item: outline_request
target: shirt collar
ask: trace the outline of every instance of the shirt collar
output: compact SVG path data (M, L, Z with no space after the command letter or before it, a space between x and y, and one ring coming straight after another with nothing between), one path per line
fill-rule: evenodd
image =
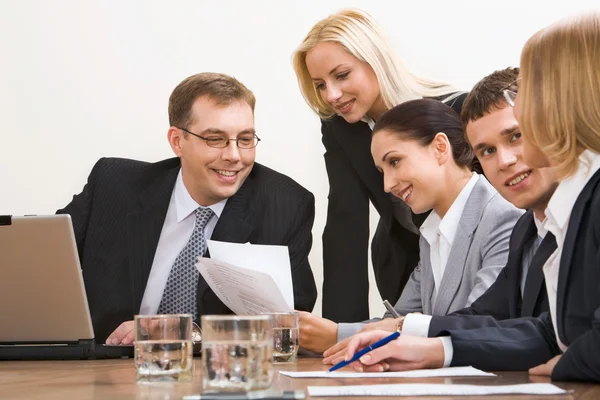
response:
M367 123L369 126L371 130L373 130L375 125L375 121L371 118L369 116L365 115L361 120L363 122Z
M435 242L438 231L446 240L450 246L452 246L456 233L464 208L479 177L478 173L473 173L470 179L454 201L442 220L439 215L433 210L421 226L421 233L430 245Z
M182 176L182 171L180 168L176 181L174 191L174 197L178 224L195 211L200 205L192 198L184 184ZM215 214L217 218L219 218L225 206L227 199L221 201L212 205L208 206Z
M546 229L551 224L555 224L559 229L564 230L566 229L571 213L573 207L580 193L591 178L600 167L600 154L587 150L579 156L578 168L574 174L561 181L550 200L545 213L547 217L543 224Z
M536 217L534 212L533 218L534 216L534 221L537 231L537 235L541 238L543 239L546 235L548 231L547 227L544 226L545 218L543 222Z

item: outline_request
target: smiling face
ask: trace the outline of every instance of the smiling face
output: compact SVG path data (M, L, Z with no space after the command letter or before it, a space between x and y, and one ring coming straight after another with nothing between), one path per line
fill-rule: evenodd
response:
M169 132L169 142L174 152L181 160L183 181L186 188L194 200L202 206L208 206L233 196L238 190L251 171L254 163L256 149L240 149L236 146L236 142L230 141L226 148L216 148L208 146L206 141L189 134L176 127L170 127ZM253 136L255 132L254 127L254 116L251 108L245 101L235 101L228 105L219 105L205 95L196 99L192 106L192 122L186 129L205 138L220 137L226 137L230 139Z
M386 109L381 98L378 81L375 73L368 63L359 60L351 54L341 45L335 42L321 42L307 52L305 61L308 71L321 98L342 117L349 123L355 123L368 115L376 120Z
M384 130L374 133L371 145L371 152L377 168L384 176L384 190L403 200L412 210L416 215L432 209L441 202L445 186L443 168L438 161L439 156L436 152L434 142L426 146L421 145L415 140L401 138L395 133Z
M545 168L531 168L524 160L524 142L516 119L510 106L502 108L496 108L475 121L470 121L466 127L467 136L482 167L486 176L490 182L503 197L517 207L523 209L533 208L535 211L543 213L557 185L557 181L552 170Z

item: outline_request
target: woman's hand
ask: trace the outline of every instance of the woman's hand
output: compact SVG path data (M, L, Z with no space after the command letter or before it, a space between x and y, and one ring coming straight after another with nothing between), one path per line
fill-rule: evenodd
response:
M335 322L322 318L307 312L299 311L300 339L300 347L315 352L322 353L337 342L337 334L338 328Z

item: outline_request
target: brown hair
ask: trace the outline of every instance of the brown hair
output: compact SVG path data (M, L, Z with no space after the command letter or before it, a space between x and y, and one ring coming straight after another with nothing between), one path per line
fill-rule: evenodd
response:
M382 130L393 132L404 140L414 140L423 146L429 145L438 133L443 132L447 137L451 147L453 159L458 166L473 169L474 155L470 145L466 141L464 137L464 129L459 116L452 108L439 101L431 99L419 99L406 102L394 107L382 115L374 127L373 135Z
M199 97L206 96L218 104L223 106L228 105L235 101L241 101L246 102L254 111L256 99L253 93L238 80L228 75L217 73L201 73L191 76L183 80L173 91L169 99L168 113L170 126L184 128L193 122L191 110L193 104Z
M503 93L504 88L517 92L518 90L516 83L519 73L519 68L509 67L505 69L495 71L482 79L471 89L462 106L461 117L462 121L465 126L470 122L475 121L489 113L495 108L499 109L508 106Z
M588 149L600 154L600 12L590 12L563 19L534 34L526 43L521 55L521 67L520 100L522 107L520 126L524 137L548 156L553 162L561 179L574 173L578 168L580 151Z

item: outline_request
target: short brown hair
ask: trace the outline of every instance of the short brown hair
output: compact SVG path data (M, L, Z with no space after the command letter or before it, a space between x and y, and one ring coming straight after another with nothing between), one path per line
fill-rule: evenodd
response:
M171 126L186 128L193 122L192 119L191 109L194 102L201 96L206 96L220 105L228 105L235 101L244 101L249 105L254 113L255 105L255 96L249 89L236 79L228 75L217 73L200 73L191 76L183 80L173 91L169 99L168 114L169 112L169 122Z
M465 127L469 122L477 120L493 110L495 108L503 108L509 105L504 98L503 89L509 89L517 93L517 86L515 83L519 74L519 68L513 68L509 67L505 69L495 71L478 82L472 89L466 98L462 106L461 117L462 122Z

